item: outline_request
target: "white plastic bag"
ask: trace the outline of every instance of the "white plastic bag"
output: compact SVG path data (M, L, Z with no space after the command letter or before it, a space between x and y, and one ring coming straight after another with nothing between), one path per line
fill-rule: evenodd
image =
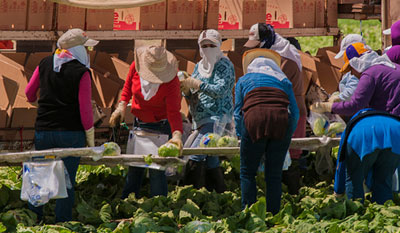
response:
M239 143L234 128L230 122L233 120L225 116L220 119L215 120L214 123L213 129L213 133L208 133L203 136L200 141L200 147L237 147Z
M341 136L341 133L345 130L346 126L346 124L340 116L336 114L326 113L323 114L317 113L310 111L310 113L307 119L315 136L324 136L334 137Z
M283 169L281 170L285 171L288 170L291 165L292 162L291 159L289 151L287 151L283 166Z
M51 199L57 199L64 198L68 197L67 191L66 170L64 164L62 160L48 160L46 161L32 161L23 163L22 189L21 190L21 199L25 201L29 201L33 206L40 206L45 204ZM71 187L71 183L69 180L69 184Z

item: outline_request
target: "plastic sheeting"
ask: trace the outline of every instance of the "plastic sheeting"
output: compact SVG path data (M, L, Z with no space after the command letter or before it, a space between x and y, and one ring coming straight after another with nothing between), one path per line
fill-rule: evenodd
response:
M125 8L129 8L142 6L149 5L165 1L166 0L50 0L52 1L61 4L71 5L72 6L84 8L101 9L108 9Z

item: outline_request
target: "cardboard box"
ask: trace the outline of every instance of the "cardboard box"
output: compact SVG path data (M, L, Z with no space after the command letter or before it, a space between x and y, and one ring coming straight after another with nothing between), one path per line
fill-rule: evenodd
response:
M17 82L2 75L0 75L0 109L7 110L11 108L15 101L17 94L18 94L19 86Z
M241 5L242 0L220 0L219 7L219 16L218 29L221 30L229 30L238 29L242 28L242 3Z
M181 107L180 112L183 113L187 118L189 115L189 104L186 98L182 98L181 101Z
M8 115L6 111L6 110L0 108L0 128L3 128L7 126Z
M315 5L315 27L325 27L325 1L323 0L316 0Z
M33 128L35 124L37 112L37 107L34 106L28 102L27 101L26 97L24 97L20 95L18 95L16 99L12 108L11 122L10 127L13 128L18 128L22 127L27 128Z
M334 58L338 52L339 52L340 48L339 46L334 46L332 47L319 48L317 53L316 56L317 57L323 62L327 63L336 68L340 70L343 67L344 63L343 58L337 59Z
M165 0L164 2L159 3L140 7L140 30L162 30L166 29L167 6L166 1Z
M352 4L363 3L366 1L364 0L339 0L339 2L337 3L342 4Z
M192 23L194 11L194 1L186 0L167 0L167 29L170 30L185 30L192 29Z
M337 0L327 0L327 26L332 27L338 27L338 5Z
M129 105L126 109L125 116L125 123L129 125L132 125L134 122L135 118L133 114L131 112L131 108Z
M118 59L119 58L112 57L108 54L103 52L98 52L94 61L92 64L92 68L96 69L97 70L102 72L100 73L105 73L109 72L111 74L110 78L114 81L118 83L120 86L120 88L122 88L127 77L129 72L130 66L130 65Z
M9 58L15 62L21 65L22 68L25 64L25 60L26 62L27 55L26 53L18 52L4 52L0 54L3 55Z
M29 73L33 73L33 72L40 63L42 59L43 59L48 56L52 55L52 53L48 52L38 52L36 53L31 53L28 58L25 65L25 70Z
M107 116L102 120L102 124L99 126L104 127L108 127L110 126L109 121L112 113L112 109L110 108L101 108L102 112Z
M274 26L274 28L305 28L313 28L315 24L315 0L267 0L266 15L266 23Z
M0 30L26 30L27 8L27 0L2 0L0 3Z
M79 28L83 29L85 26L85 9L83 8L74 7L63 4L58 4L57 19L58 20L57 24L57 28L58 30L67 31L68 29L75 28Z
M52 28L52 18L53 14L54 2L47 0L29 0L28 3L28 11L27 30L51 30Z
M25 94L24 90L27 85L28 81L28 77L26 73L21 69L12 65L1 59L0 60L0 75L14 81L18 84L18 93L23 96L25 95Z
M191 23L193 24L192 29L197 30L202 30L203 28L204 21L205 1L207 0L193 0L194 2L193 22ZM208 4L207 23L206 28L209 29L218 29L219 7L219 0L209 0Z
M114 16L114 10L112 9L87 9L86 12L86 30L90 30L95 31L97 30L102 31L113 30Z
M231 61L234 65L235 71L236 83L240 77L243 76L242 60L242 54L239 53L235 51L229 51L228 54L228 56Z
M140 7L135 7L135 8L115 9L114 14L114 24L113 29L116 30L139 30L140 18Z
M93 70L93 74L92 78L94 85L98 92L102 104L100 104L96 101L100 107L104 107L108 108L113 106L116 101L120 91L120 85L109 78L103 74Z
M243 13L242 20L242 29L250 29L251 26L257 23L262 22L265 20L266 15L266 1L264 0L243 0L242 15Z

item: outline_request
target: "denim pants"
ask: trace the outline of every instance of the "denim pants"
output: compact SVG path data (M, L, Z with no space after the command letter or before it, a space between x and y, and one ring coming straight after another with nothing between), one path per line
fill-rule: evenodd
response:
M197 162L206 161L206 164L208 169L212 169L218 167L220 163L219 157L215 156L199 155L192 155L189 159ZM205 134L209 133L213 133L214 129L214 124L212 123L206 123L199 128L199 133L193 142L191 146L191 148L195 148L199 147L201 139Z
M128 197L130 193L134 192L136 197L139 198L140 190L145 172L145 168L129 166L128 172L126 178L126 182L122 194L121 198L124 199ZM151 197L160 195L167 196L168 192L168 188L166 176L164 170L149 169L150 183L150 195ZM144 130L149 131L155 133L168 134L171 139L171 130L169 124L167 120L155 123L146 123L140 122L136 123L134 130Z
M244 124L242 126L240 152L240 179L242 198L242 208L249 206L256 202L257 189L255 176L256 177L261 158L265 155L265 168L264 170L266 186L266 197L267 211L275 214L279 212L281 199L282 189L281 180L282 182L282 171L283 165L287 151L290 145L292 133L295 126L289 125L286 131L286 133L283 139L279 140L263 138L253 143L249 134Z
M35 150L42 150L56 148L80 148L86 146L86 139L84 131L35 131ZM67 189L68 197L63 199L57 199L55 208L56 222L63 222L72 220L72 210L74 203L74 189L76 174L79 165L80 159L79 157L67 157L62 159L67 170L68 171L72 187L71 189ZM37 214L39 219L41 219L43 215L43 206L35 207L29 204L29 209Z
M392 189L392 177L395 170L399 165L400 161L400 155L391 152L391 149L377 149L372 153L364 156L362 160L352 148L351 145L347 145L346 151L347 153L345 163L346 161L346 193L349 198L356 199L360 198L364 201L364 191L363 184L368 175L369 171L372 171L372 182L371 186L372 196L372 201L383 205L387 200L391 200L393 198Z

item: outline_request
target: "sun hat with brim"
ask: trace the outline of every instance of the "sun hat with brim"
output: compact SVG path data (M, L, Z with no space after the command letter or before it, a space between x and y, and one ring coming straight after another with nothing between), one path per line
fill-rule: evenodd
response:
M263 57L271 59L280 67L281 63L281 56L276 52L272 50L268 49L260 48L255 48L257 49L252 49L247 51L243 54L242 61L243 71L246 75L247 71L247 68L252 61L256 58L261 57Z
M141 47L136 50L135 61L135 67L140 77L149 82L161 84L170 82L177 74L178 70L178 63L176 59L173 54L167 51L164 47L160 46L144 46L146 47Z
M340 46L340 50L339 53L336 54L335 59L337 59L341 58L344 54L346 50L347 47L354 43L360 42L361 43L366 44L366 42L364 38L361 35L357 34L350 34L346 36L345 36L342 41Z
M222 38L219 32L213 29L207 29L209 30L204 30L200 35L198 39L198 42L199 44L208 43L210 42L217 45L221 45L222 43Z
M58 44L61 49L66 49L81 45L84 46L93 47L95 46L100 42L89 38L83 30L76 28L75 29L71 29L64 33L58 40Z
M364 47L366 46L362 43L358 42L359 43L354 43L347 47L345 52L343 56L345 63L343 66L340 71L342 73L346 73L349 71L350 67L350 60L355 57L359 57L364 53L370 50Z

